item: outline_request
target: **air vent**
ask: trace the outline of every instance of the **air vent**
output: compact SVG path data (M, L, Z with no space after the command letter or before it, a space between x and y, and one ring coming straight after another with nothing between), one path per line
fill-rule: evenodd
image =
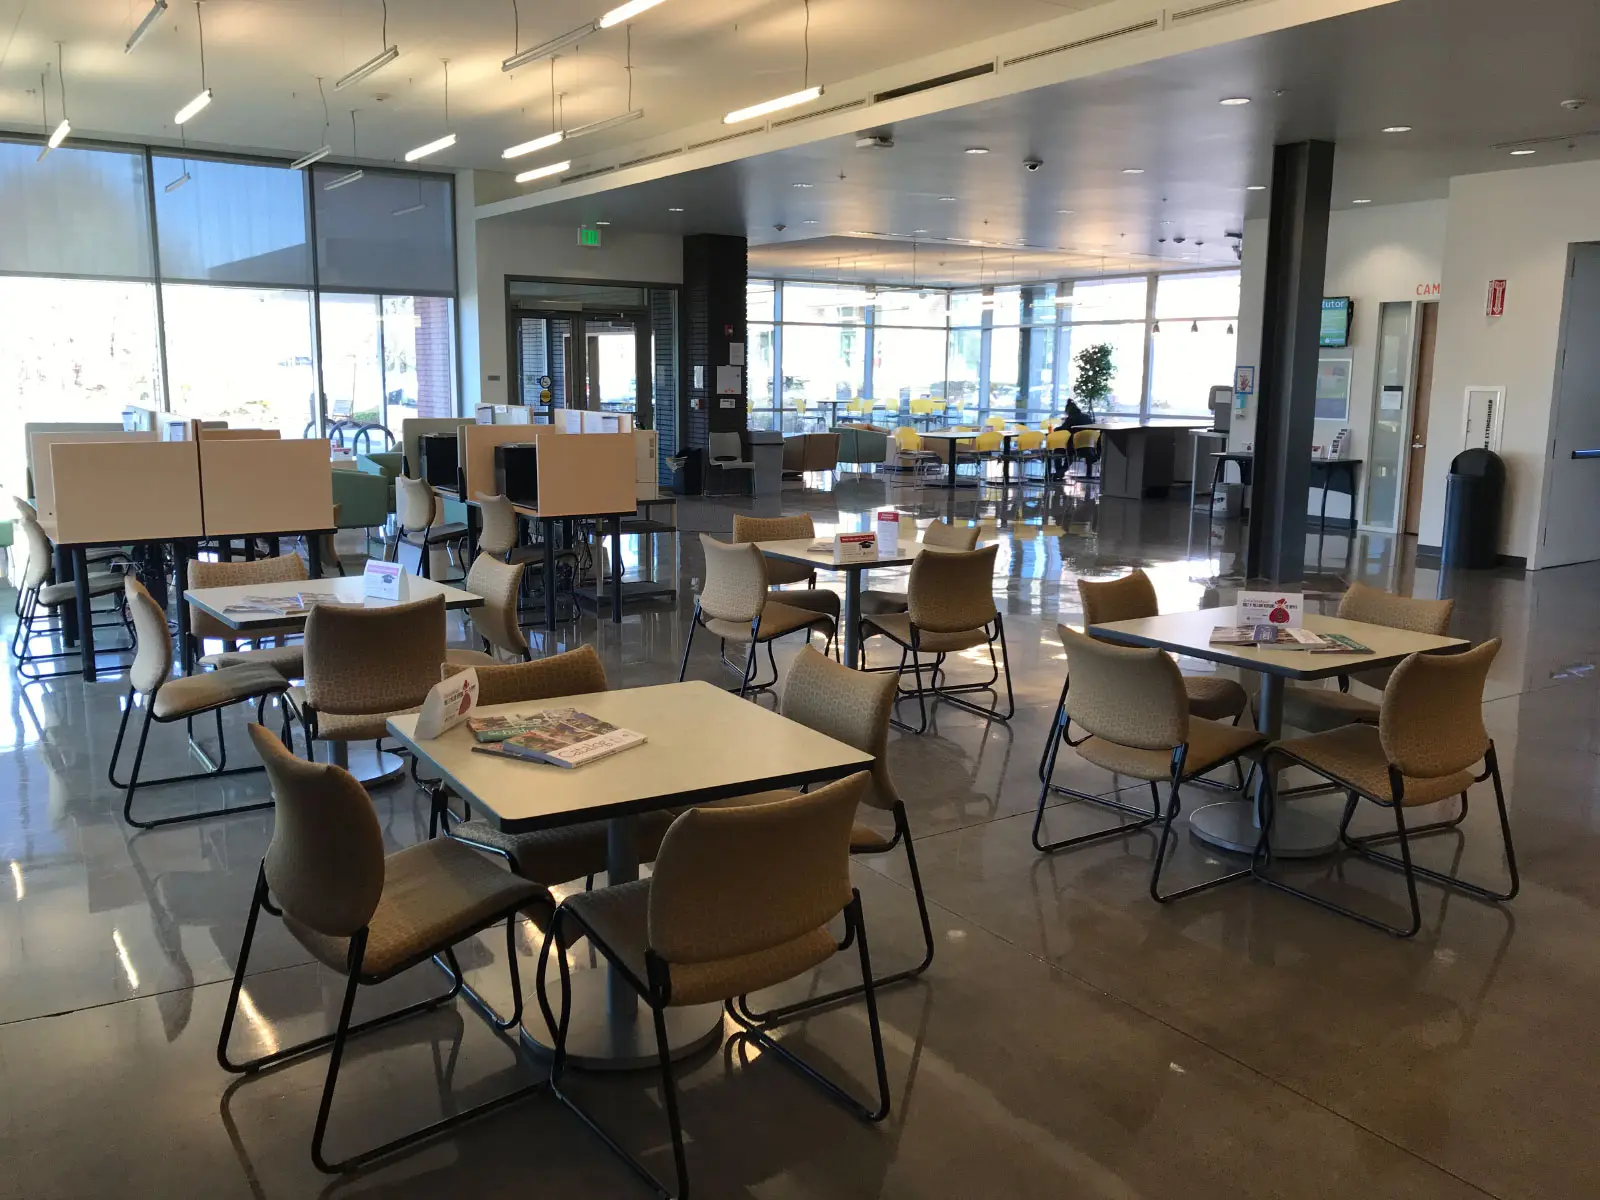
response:
M873 95L873 102L877 103L923 92L978 77L994 73L996 66L992 61L959 71L890 89Z
M675 156L684 152L682 148L675 148L634 159L618 164L617 169L625 169L640 166Z
M1174 11L1169 14L1170 22L1175 23L1207 16L1230 9L1257 2L1257 0L1212 0L1212 2Z
M771 122L771 128L776 129L828 115L861 107L867 103L863 98L838 104L826 108L777 121Z
M724 135L716 138L690 143L686 148L687 152L732 141L741 138L765 132L765 126L758 125L741 131Z
M594 170L563 176L558 181L563 184L569 184L585 180L613 172L618 168L614 166L606 166Z
M1521 139L1516 141L1493 144L1490 149L1497 151L1509 151L1518 149L1557 145L1593 138L1600 137L1600 130L1592 130L1568 134L1553 135Z
M1004 60L1003 65L1008 68L1048 56L1103 43L1123 37L1158 29L1161 22L1154 17L1144 21L1020 56Z

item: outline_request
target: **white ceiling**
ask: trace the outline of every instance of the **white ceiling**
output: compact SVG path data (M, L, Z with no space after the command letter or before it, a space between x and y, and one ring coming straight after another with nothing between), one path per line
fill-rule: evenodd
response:
M551 130L550 65L546 61L506 74L500 63L514 51L513 0L388 0L388 35L401 57L357 85L334 93L333 81L381 50L381 0L204 0L207 81L215 93L213 105L184 128L192 146L294 155L323 144L323 112L315 77L324 77L332 119L331 142L341 156L351 156L350 109L358 109L359 158L369 161L400 160L405 151L445 133L443 59L450 59L450 129L458 134L458 146L426 160L430 168L503 169L501 149ZM195 4L177 0L130 55L123 46L151 0L0 0L0 128L34 134L60 120L56 42L62 43L68 111L77 136L177 143L173 114L200 89ZM584 140L587 151L722 117L722 113L802 86L804 0L668 0L637 18L632 27L632 101L646 116L619 130ZM810 70L813 81L850 77L1096 6L1105 0L811 0ZM554 74L563 126L602 120L628 110L627 32L622 26L596 33L561 54ZM518 0L521 48L526 49L599 17L618 0ZM48 123L40 115L39 85L48 63Z
M1600 6L1586 0L1404 0L1395 4L880 127L896 140L893 150L856 149L853 136L839 137L532 209L513 218L555 224L608 220L618 227L667 232L726 232L750 237L752 272L884 282L968 283L1236 262L1231 240L1247 216L1265 216L1268 196L1245 188L1269 183L1273 144L1316 137L1337 142L1335 205L1396 203L1444 196L1452 175L1600 158ZM1575 113L1560 107L1571 96L1596 101ZM1510 142L1538 148L1534 156L1511 157ZM1248 107L1219 106L1228 96L1249 96ZM1037 174L1021 166L1030 154L1044 160ZM1389 125L1411 125L1410 134L1384 134ZM968 146L987 146L988 155L963 154ZM983 242L982 249L935 239Z

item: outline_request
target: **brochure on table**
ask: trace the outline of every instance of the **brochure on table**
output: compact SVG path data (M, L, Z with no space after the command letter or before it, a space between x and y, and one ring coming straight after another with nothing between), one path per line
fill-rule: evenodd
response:
M1237 606L1238 625L1242 626L1269 625L1291 628L1299 628L1303 625L1304 603L1302 595L1293 593L1254 591L1240 591Z
M893 510L884 510L876 513L876 530L879 553L897 554L899 547L900 514Z
M363 576L365 597L370 598L399 601L406 599L405 569L397 563L382 562L369 559L366 564Z
M879 557L878 544L878 535L874 533L849 533L847 534L836 534L833 543L833 560L835 564L845 564L877 561Z
M420 740L434 739L467 720L476 705L480 690L475 668L469 668L437 683L429 691L420 710L414 734Z

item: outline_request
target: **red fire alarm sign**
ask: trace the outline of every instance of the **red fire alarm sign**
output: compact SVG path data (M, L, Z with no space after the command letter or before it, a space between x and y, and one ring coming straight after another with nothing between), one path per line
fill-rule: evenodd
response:
M1491 281L1489 285L1487 304L1487 315L1491 317L1499 317L1504 315L1506 298L1507 280L1501 279Z

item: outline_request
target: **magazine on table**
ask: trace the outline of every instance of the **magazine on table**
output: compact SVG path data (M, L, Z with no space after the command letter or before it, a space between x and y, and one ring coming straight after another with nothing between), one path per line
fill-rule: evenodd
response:
M621 728L570 707L503 718L522 726L518 731L510 732L501 740L473 747L476 751L569 768L588 764L643 744L647 739L643 734ZM496 720L490 716L472 719L478 723ZM501 731L485 726L486 732L497 733ZM473 727L474 737L478 736L478 729Z
M292 596L246 595L241 602L225 606L224 612L231 614L293 617L306 615L311 607L320 603L327 604L340 603L337 594L329 592L302 591Z
M1347 653L1370 654L1371 648L1343 635L1317 633L1305 628L1266 624L1239 626L1218 626L1213 629L1209 644L1214 646L1265 647L1281 650L1301 650L1316 653Z

